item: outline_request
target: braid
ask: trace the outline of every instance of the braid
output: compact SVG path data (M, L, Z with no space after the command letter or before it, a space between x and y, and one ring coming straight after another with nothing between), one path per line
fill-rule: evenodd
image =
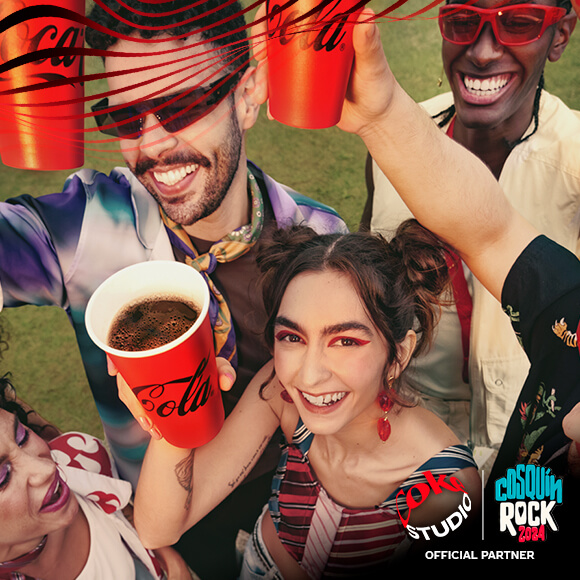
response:
M432 117L434 120L441 119L437 123L438 127L441 128L448 124L455 114L455 106L453 103L450 107L438 113Z
M542 91L544 87L544 74L543 71L539 80L534 99L532 117L534 121L534 128L528 135L513 142L506 141L506 145L510 151L518 145L525 141L535 134L538 128L539 122L539 109Z
M541 96L545 83L544 75L542 71L535 94L532 115L534 123L534 128L528 135L513 142L505 141L507 147L509 151L528 139L537 132L539 124L539 111ZM447 125L455 114L455 105L451 105L450 107L436 114L432 117L437 123L438 127L442 128Z

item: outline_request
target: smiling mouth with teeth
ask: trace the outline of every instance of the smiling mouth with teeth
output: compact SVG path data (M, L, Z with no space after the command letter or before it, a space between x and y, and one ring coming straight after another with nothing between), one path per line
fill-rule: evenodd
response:
M57 474L54 481L51 485L43 501L40 511L44 513L49 513L58 511L68 504L70 493L70 488L62 481L61 476Z
M478 95L492 95L498 92L506 86L511 78L508 74L491 77L485 78L486 79L473 78L463 74L463 83L468 92Z
M153 171L153 174L156 180L161 183L168 186L173 186L180 182L188 175L194 172L199 168L199 164L188 164L175 169L172 169L168 171Z
M315 406L323 407L325 406L329 406L343 399L347 392L338 392L326 394L324 395L314 396L304 392L300 392L306 401Z
M61 492L62 490L62 486L60 481L58 481L53 493L46 503L45 502L45 507L53 504L57 502L60 497Z

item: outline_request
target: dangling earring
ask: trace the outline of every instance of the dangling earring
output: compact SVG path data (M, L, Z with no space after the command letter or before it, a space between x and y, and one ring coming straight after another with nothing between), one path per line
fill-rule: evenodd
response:
M282 385L282 389L280 392L280 396L282 399L284 401L288 403L293 403L293 401L291 397L288 393L286 389Z
M391 410L394 404L392 399L388 396L388 391L382 391L379 395L378 400L379 406L384 413L383 417L379 418L377 425L377 428L380 439L384 442L390 437L391 431L391 426L387 416L389 411ZM389 391L394 378L394 377L389 377L388 382Z

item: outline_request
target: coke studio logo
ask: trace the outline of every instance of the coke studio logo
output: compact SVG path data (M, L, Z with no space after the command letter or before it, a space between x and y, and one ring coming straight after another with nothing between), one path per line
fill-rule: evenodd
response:
M282 5L277 4L267 1L269 39L277 38L281 45L286 45L292 42L297 42L302 50L325 51L329 52L338 47L342 51L344 48L343 39L346 33L344 29L350 15L349 11L343 13L339 12L341 0L335 0L325 5L321 2L322 8L316 8L311 15L301 18L301 12L296 9L284 10Z
M206 404L214 390L211 381L211 376L205 372L208 364L209 357L201 359L197 369L193 375L177 379L161 384L153 384L136 387L132 389L141 404L146 411L155 413L162 418L168 417L175 412L180 416L184 416L189 413L193 413ZM169 393L174 394L176 386L177 387L187 385L180 399L172 398Z
M416 540L422 539L427 540L444 537L459 527L467 518L472 506L471 501L462 482L452 475L447 478L445 474L440 474L437 478L429 471L425 471L426 482L415 484L405 492L401 490L396 496L397 504L397 510L400 519L410 537ZM445 492L451 492L463 494L456 511L443 520L439 525L423 526L417 526L409 525L412 510L420 506L431 494L439 495ZM402 516L399 507L400 496L404 496L408 511L406 519Z

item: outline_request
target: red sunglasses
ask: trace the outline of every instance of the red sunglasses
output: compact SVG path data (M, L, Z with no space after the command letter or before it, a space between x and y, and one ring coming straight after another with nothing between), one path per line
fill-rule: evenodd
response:
M444 39L454 44L465 45L475 42L486 22L490 22L495 37L499 43L505 46L515 46L524 45L535 41L540 38L546 29L563 18L567 12L565 8L535 4L525 4L509 5L496 8L488 9L459 4L450 4L439 9L439 26Z

